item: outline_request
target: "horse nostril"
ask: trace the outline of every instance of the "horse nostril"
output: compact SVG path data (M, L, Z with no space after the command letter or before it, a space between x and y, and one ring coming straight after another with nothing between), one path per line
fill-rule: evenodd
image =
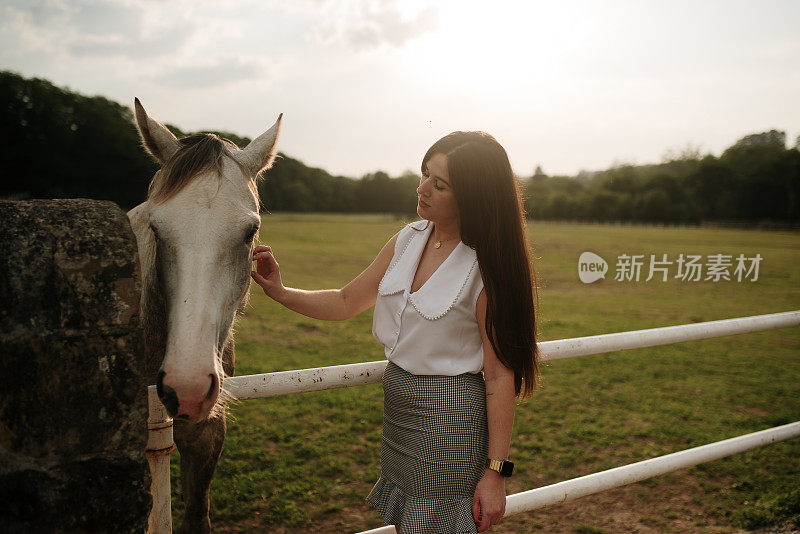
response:
M207 393L206 399L212 398L215 394L217 390L218 384L218 380L216 375L214 374L210 374L211 379L211 383L209 389Z
M167 410L171 417L175 417L178 411L178 406L179 406L177 394L172 388L163 384L163 380L165 373L164 371L160 371L157 380L157 393L160 400Z

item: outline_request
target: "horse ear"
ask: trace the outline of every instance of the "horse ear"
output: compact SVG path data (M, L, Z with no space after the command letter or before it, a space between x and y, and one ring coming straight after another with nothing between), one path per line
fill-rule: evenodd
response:
M159 162L163 165L180 147L179 141L165 126L151 118L147 114L138 98L135 98L135 114L137 126L144 146L147 152Z
M271 128L252 141L242 150L234 153L234 157L254 176L271 166L275 158L277 140L282 122L282 112L277 120Z

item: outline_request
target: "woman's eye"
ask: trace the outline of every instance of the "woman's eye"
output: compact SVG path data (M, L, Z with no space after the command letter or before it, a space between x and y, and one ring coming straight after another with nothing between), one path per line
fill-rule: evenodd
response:
M445 188L440 186L438 181L435 181L434 184L434 188L441 191L445 189Z

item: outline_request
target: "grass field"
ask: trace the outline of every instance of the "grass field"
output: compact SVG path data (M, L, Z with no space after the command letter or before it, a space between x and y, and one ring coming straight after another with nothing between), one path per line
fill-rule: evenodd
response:
M518 403L511 452L517 470L506 486L509 494L800 419L800 328L785 329L555 361L542 364L543 383L531 399ZM800 234L716 229L692 229L531 223L529 227L539 285L539 334L542 341L800 309ZM381 386L372 385L242 402L231 407L227 440L211 489L213 529L217 532L353 532L379 526L382 520L363 500L378 476L382 402ZM505 519L493 532L731 532L800 520L800 440L795 439L599 494ZM384 355L371 334L371 311L346 322L321 322L289 312L269 299L254 285L249 308L236 327L237 375L378 360ZM402 227L404 221L380 216L265 215L260 239L273 247L286 285L308 289L341 287L367 266L387 239ZM615 258L621 254L667 254L672 261L680 254L762 255L758 281L683 282L679 280L615 282L613 276ZM597 253L611 263L607 279L585 286L577 278L577 258L585 249ZM177 525L182 514L177 453L173 455L173 513Z

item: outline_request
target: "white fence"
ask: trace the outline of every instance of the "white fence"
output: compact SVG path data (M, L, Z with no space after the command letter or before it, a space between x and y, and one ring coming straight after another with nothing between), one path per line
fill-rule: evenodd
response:
M508 496L505 515L510 515L577 498L748 450L800 436L800 421L690 449ZM551 360L754 332L800 325L800 311L786 312L626 332L574 338L539 343L543 360ZM387 362L383 361L371 362L234 377L225 380L225 388L241 400L370 384L380 382ZM172 447L172 423L157 397L154 386L150 386L149 394L150 404L148 454L152 477L153 506L147 530L153 533L171 532L169 457ZM393 532L392 527L382 527L368 532L372 534Z

